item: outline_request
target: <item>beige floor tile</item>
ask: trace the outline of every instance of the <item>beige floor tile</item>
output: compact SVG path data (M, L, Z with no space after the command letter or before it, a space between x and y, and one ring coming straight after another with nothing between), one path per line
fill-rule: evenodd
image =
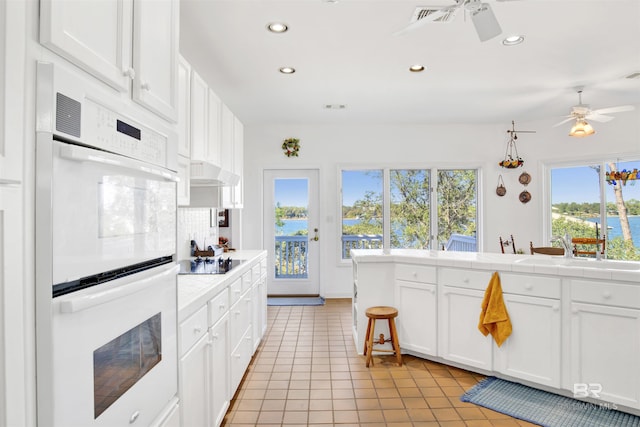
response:
M223 425L236 427L249 426L330 426L463 427L516 427L533 425L460 400L460 395L486 376L409 355L403 355L403 364L399 367L393 354L374 354L374 365L366 367L364 357L357 354L362 345L353 343L350 299L340 300L328 300L325 306L311 307L268 307L268 331L252 361L223 421Z

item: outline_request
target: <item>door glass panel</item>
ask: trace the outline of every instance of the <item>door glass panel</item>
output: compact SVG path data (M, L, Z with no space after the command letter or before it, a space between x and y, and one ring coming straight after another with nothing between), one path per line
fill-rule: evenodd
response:
M392 248L407 248L424 249L429 248L430 240L430 170L390 170L390 186L391 198L390 237Z
M274 182L275 249L274 253L275 277L279 279L293 278L298 279L308 277L308 249L309 243L308 216L309 194L309 180L305 178L276 178Z
M342 192L342 259L350 259L350 249L373 249L382 247L383 239L383 170L342 170Z
M438 245L440 249L451 251L468 251L473 252L477 251L476 232L477 228L477 173L475 169L461 169L457 170L439 170L437 187L438 211Z

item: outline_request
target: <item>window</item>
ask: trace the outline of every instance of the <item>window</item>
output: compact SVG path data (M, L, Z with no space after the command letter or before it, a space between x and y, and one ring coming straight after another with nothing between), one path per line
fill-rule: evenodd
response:
M357 248L374 249L383 247L385 243L391 248L436 249L459 251L476 251L477 195L477 169L444 170L432 169L361 169L361 170L341 170L342 198L342 259L350 259L350 250ZM436 204L438 209L431 209Z
M605 256L610 259L627 260L640 260L640 183L638 173L640 161L615 161L611 162L593 162L567 167L551 167L551 235L563 235L567 233L573 238L579 237L600 238L605 237ZM577 245L578 251L596 251L595 246L588 247ZM591 253L584 256L593 256Z

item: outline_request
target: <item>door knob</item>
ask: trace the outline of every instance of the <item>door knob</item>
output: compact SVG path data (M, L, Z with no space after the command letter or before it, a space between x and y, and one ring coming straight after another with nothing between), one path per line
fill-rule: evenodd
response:
M313 239L314 241L318 241L319 239L318 232L318 228L314 228L315 237L314 235Z

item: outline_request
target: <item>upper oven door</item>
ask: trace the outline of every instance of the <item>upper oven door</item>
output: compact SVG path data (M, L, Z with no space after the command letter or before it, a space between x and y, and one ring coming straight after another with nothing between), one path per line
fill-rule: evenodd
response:
M164 257L174 255L176 246L176 176L172 171L123 156L54 140L51 177L53 280L54 285Z

